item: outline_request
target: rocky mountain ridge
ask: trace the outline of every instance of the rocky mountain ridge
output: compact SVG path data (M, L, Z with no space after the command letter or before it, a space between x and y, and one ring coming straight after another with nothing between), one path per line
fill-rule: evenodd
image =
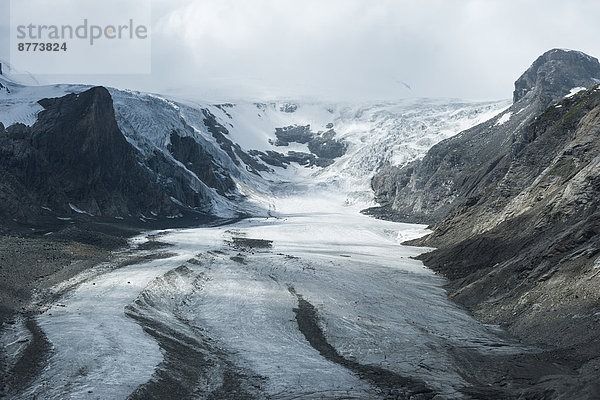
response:
M501 177L512 159L526 144L524 133L528 125L550 105L560 100L574 88L592 88L600 77L600 65L596 59L579 52L555 49L544 53L516 82L513 104L500 115L433 146L423 158L404 166L388 165L381 169L372 180L372 185L377 201L381 207L370 210L372 214L403 221L430 223L438 222L458 207L473 202L476 194Z
M595 289L598 277L597 259L600 252L600 216L598 208L600 157L600 91L596 88L575 95L547 109L526 131L529 143L512 161L503 177L490 185L473 204L466 204L434 227L434 232L418 243L439 249L422 257L428 265L451 278L452 297L489 321L502 322L520 336L544 344L577 345L599 340L594 328L600 323L600 299Z
M447 277L449 296L466 307L485 323L499 324L526 342L548 348L555 362L569 365L569 374L542 379L528 391L545 394L541 398L562 398L566 393L577 398L596 398L600 393L596 372L600 366L600 298L597 290L600 280L600 90L596 82L600 74L600 65L596 59L578 52L552 50L539 58L515 84L514 104L504 114L433 147L423 159L403 167L386 167L373 180L373 187L386 208L370 212L405 220L412 218L431 223L432 234L409 243L436 249L419 257L426 265Z

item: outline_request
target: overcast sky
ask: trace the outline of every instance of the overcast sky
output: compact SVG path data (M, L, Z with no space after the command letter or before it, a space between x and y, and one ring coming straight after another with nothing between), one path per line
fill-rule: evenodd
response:
M210 100L297 98L318 98L330 100L385 100L406 97L449 97L469 99L502 99L511 97L515 79L543 52L555 47L577 49L596 57L600 56L600 0L584 0L413 0L153 0L152 17L152 74L125 76L104 75L92 76L39 76L40 82L79 82L165 93L180 93ZM0 58L8 59L7 13L0 9L0 15L5 16L0 26ZM5 8L9 0L0 0Z

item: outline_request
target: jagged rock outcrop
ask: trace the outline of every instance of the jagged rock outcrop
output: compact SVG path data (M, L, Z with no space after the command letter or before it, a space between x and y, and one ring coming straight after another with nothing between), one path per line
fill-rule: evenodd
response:
M294 126L289 126L281 128L276 128L275 134L277 138L274 144L276 146L288 146L290 142L305 144L309 142L313 138L314 134L310 131L310 125L303 126L301 125Z
M311 131L310 125L294 125L281 128L276 128L275 134L277 139L272 145L282 147L288 146L292 143L306 144L310 153L294 151L289 151L287 155L272 151L263 152L257 151L250 152L251 154L258 157L267 164L286 168L292 161L304 166L311 166L326 167L333 164L334 160L344 155L347 149L347 144L342 140L335 139L336 133L332 128L334 124L330 124L327 131L315 133Z
M530 68L516 81L513 105L495 118L439 143L431 149L423 159L415 161L405 166L384 166L372 180L372 186L378 202L382 207L369 210L373 214L387 218L414 222L433 223L439 221L458 207L474 202L481 191L504 175L512 159L526 144L523 134L528 125L550 105L562 99L574 87L592 87L600 77L600 65L597 59L579 52L555 49L547 52L538 58Z
M40 100L39 104L46 108L38 115L38 120L31 128L19 123L7 128L0 138L3 202L0 212L11 217L25 217L40 214L40 207L46 207L58 212L73 213L73 207L97 216L123 216L154 212L173 212L175 208L160 187L154 183L152 176L137 163L133 149L120 132L115 121L111 97L107 90L100 86L78 94L72 94L61 98Z
M548 104L556 100L556 96L565 93L576 87L590 87L589 84L600 83L600 70L597 59L578 51L553 49L540 56L530 67L515 83L515 89L513 93L513 102L516 103L526 96L539 100L541 104Z
M330 129L319 136L316 136L308 142L308 147L311 152L320 158L333 160L342 156L346 153L347 148L347 144L340 140L335 139L336 132L332 129Z
M170 136L170 142L168 149L175 159L185 165L187 169L191 171L203 182L208 186L217 190L220 195L225 197L230 195L234 192L236 187L235 183L224 168L217 164L212 155L203 149L201 145L189 136L181 136L178 132L173 131Z

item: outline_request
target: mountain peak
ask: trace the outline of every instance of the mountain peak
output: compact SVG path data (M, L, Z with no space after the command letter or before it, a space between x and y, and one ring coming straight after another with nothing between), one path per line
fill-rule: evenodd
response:
M596 58L579 51L563 49L553 49L546 52L536 59L532 65L516 81L512 100L516 103L524 97L537 96L546 106L560 99L569 93L572 88L579 87L584 87L588 88L600 82L600 64Z

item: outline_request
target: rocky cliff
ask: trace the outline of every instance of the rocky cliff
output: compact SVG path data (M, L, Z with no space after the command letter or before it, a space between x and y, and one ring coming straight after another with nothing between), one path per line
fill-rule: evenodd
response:
M437 145L421 160L403 167L386 167L373 180L373 187L386 208L380 214L394 216L399 219L431 222L433 233L412 243L437 249L420 257L428 266L449 278L449 295L486 323L500 324L525 341L553 349L553 361L569 365L569 379L557 377L555 388L543 383L546 399L568 392L563 384L568 381L577 398L595 398L600 392L595 379L600 362L600 208L600 89L596 80L600 75L598 60L578 52L553 50L539 58L515 83L514 105L496 118Z
M600 324L600 297L596 289L600 281L600 211L598 207L600 195L600 89L590 89L551 106L524 131L522 140L528 143L512 159L500 178L490 184L434 227L434 232L420 243L439 249L422 257L432 267L451 279L451 296L489 322L501 322L514 332L533 341L553 345L576 345L600 340L597 329Z

